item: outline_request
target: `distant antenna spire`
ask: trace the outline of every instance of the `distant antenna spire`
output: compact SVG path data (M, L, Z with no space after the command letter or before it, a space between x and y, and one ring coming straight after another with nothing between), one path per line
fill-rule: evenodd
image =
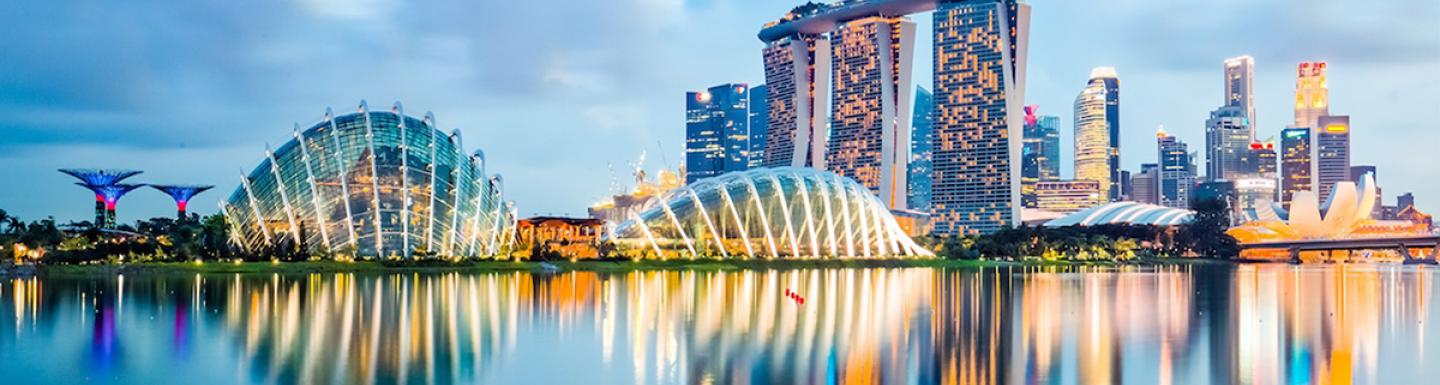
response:
M657 147L661 153L662 159L662 163L666 169L672 169L671 165L668 161L668 157L664 154L666 154L663 144L660 140L657 140Z

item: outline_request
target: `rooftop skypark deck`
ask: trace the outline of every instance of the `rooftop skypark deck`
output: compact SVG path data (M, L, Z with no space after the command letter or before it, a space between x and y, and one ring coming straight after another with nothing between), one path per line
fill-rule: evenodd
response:
M759 31L758 38L764 43L799 34L822 34L834 30L838 25L849 21L872 16L900 16L934 10L938 4L936 0L863 0L859 1L842 2L832 5L825 5L813 3L798 7L779 20L768 23Z

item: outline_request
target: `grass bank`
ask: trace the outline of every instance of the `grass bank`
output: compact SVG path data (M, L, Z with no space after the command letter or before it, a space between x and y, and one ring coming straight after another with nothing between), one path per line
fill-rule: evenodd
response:
M257 262L153 263L25 266L0 269L0 275L91 276L104 275L251 274L367 273L382 274L405 272L433 273L440 272L535 272L586 271L612 273L665 270L696 271L838 268L944 268L1049 267L1151 266L1229 264L1225 261L1184 258L1149 258L1129 261L1011 261L987 260L907 259L869 260L850 259L840 260L712 260L572 261L539 262L527 261L478 261L448 262L444 261L394 262L361 261L357 262L318 261L300 262Z

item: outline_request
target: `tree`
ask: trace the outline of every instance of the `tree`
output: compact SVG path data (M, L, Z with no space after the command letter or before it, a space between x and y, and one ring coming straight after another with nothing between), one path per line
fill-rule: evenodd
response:
M1192 206L1195 216L1191 223L1183 227L1180 235L1182 247L1204 258L1228 259L1237 257L1239 253L1238 242L1226 233L1230 222L1228 204L1222 199L1205 199L1196 201Z

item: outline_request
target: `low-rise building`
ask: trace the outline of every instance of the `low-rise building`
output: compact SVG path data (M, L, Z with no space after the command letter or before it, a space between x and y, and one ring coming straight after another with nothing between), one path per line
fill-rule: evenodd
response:
M593 218L576 218L540 216L518 220L516 227L517 231L516 235L517 249L521 252L529 252L531 259L539 258L541 253L552 253L566 259L585 259L598 258L600 239L604 232L604 221Z

